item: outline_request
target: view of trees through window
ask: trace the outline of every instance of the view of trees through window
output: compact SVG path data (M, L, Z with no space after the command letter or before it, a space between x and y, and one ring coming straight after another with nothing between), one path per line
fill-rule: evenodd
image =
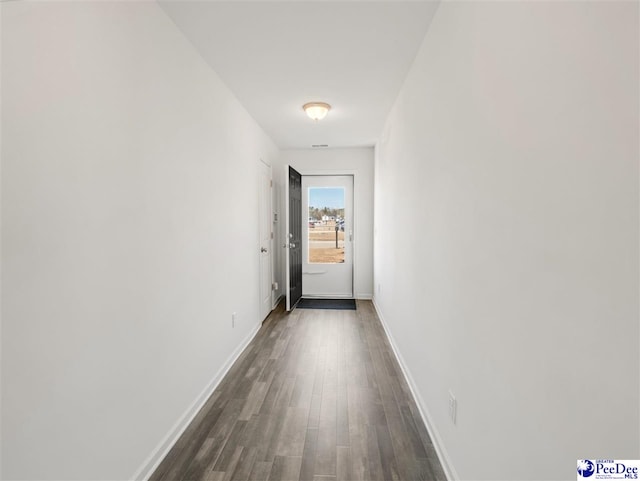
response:
M344 223L345 209L345 192L343 187L310 187L309 192L309 217L308 230L309 234L308 241L309 248L308 253L309 263L344 263L345 259L344 251L345 229Z

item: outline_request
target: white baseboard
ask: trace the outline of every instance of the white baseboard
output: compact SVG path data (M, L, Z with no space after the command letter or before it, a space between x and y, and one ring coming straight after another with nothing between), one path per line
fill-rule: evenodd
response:
M232 353L210 382L181 417L179 419L132 477L131 479L137 481L147 481L172 448L206 402L222 380L236 360L253 339L261 327L259 322L255 327Z
M272 306L272 310L274 310L278 305L284 297L284 295L280 295L275 300Z
M404 361L395 341L380 309L374 297L373 302L374 307L392 347L394 353L413 396L416 401L418 409L432 441L437 455L448 481L455 481L459 480L457 473L444 446L441 438L433 422L426 405L418 390L417 386L408 367Z
M357 293L355 296L356 299L361 300L371 300L373 299L373 295L370 293Z

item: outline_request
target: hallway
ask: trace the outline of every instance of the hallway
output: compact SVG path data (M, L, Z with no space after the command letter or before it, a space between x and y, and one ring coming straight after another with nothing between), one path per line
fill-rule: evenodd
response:
M640 459L640 0L582 1L235 1L197 0L0 2L0 248L0 480L19 481L349 480L546 481L573 479L598 459ZM276 301L291 293L291 278L320 279L330 272L319 262L307 262L309 233L298 243L288 221L342 216L340 205L288 202L289 166L305 177L352 177L352 230L344 208L345 261L358 311L276 311L262 324ZM301 255L302 274L291 270L290 252ZM324 104L326 117L310 116L309 104ZM302 294L326 294L308 281Z
M359 300L357 311L313 310L297 309L288 315L280 307L274 311L188 428L152 476L151 480L367 480L442 480L446 479L414 401L371 302Z

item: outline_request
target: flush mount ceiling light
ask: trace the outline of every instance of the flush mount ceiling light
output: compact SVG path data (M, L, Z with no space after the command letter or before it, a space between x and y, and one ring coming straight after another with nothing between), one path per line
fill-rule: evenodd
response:
M321 102L311 102L303 105L303 109L307 114L310 118L316 121L323 119L331 108L329 104Z

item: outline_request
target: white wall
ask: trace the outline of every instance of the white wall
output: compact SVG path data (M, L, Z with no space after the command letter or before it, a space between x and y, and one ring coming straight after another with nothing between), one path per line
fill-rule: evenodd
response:
M354 177L354 283L354 297L361 299L371 299L373 292L373 196L374 168L374 148L354 148L350 149L303 150L283 150L280 156L281 164L273 173L278 193L278 207L282 217L278 231L279 258L276 264L279 268L276 273L280 286L284 286L284 264L285 260L282 250L282 240L286 227L284 223L284 191L285 171L283 165L290 165L302 174L317 173L330 175L336 173L353 173Z
M441 5L388 120L376 153L375 214L375 301L393 337L454 474L463 479L574 479L576 459L598 457L628 459L640 458L639 421L638 158L639 13L638 2L446 2ZM448 420L448 389L458 397L458 418L455 426ZM381 229L393 218L401 229Z
M276 161L277 149L154 2L6 2L2 4L2 371L3 475L5 479L129 479L135 474L212 380L237 348L258 326L258 158ZM232 311L239 313L235 329L230 328Z
M3 426L2 415L3 396L2 379L2 296L1 273L2 267L0 254L0 480L3 479L2 472L3 474L2 441ZM2 15L3 9L0 4L0 213L2 208L2 191L1 187L2 183L1 178L2 139L2 85L3 72L2 65L2 44L3 40L2 29ZM1 254L2 234L2 223L0 217L0 252Z

